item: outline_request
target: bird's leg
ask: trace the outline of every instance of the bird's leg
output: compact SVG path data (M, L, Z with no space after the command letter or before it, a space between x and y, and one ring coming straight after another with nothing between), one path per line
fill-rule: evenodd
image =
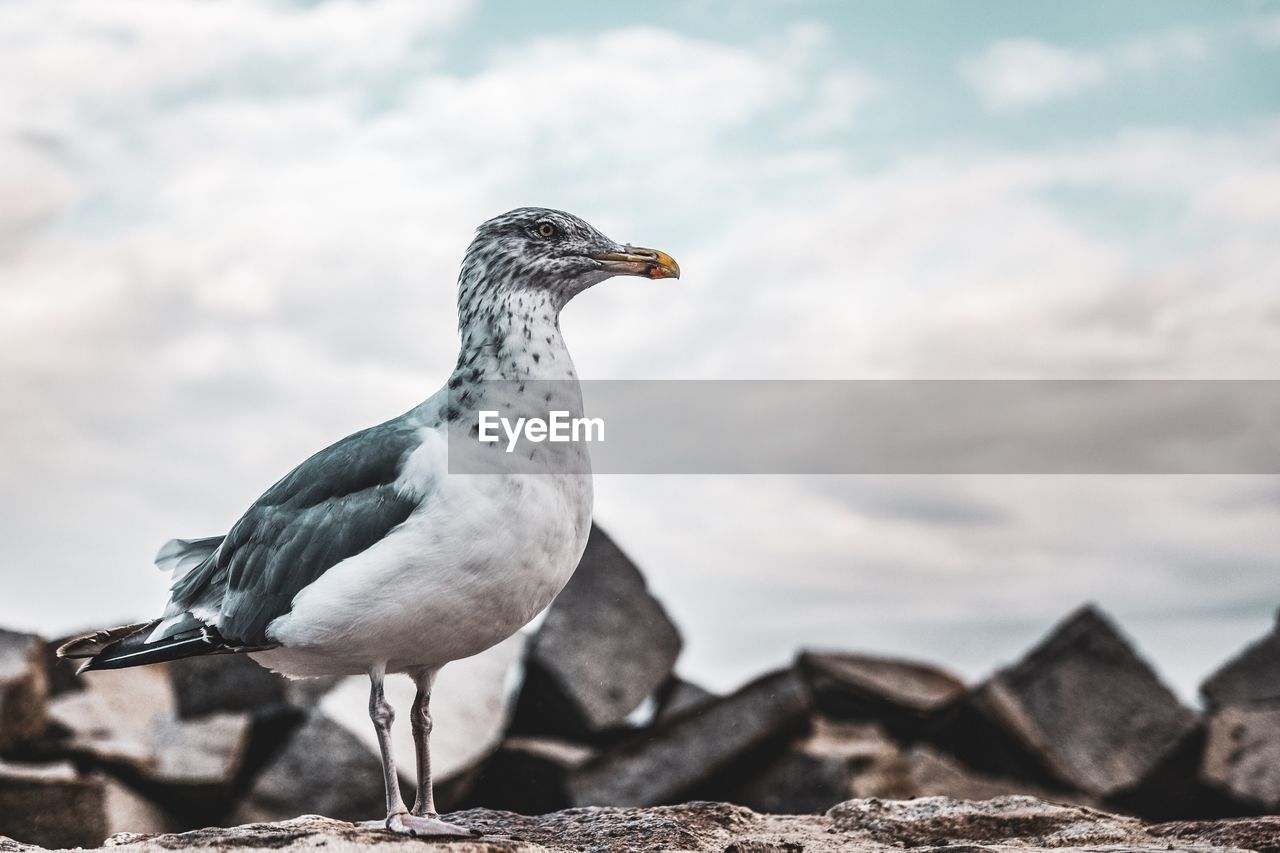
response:
M376 731L379 744L386 796L387 826L391 828L392 819L398 815L407 814L407 809L401 796L398 778L391 749L391 727L395 717L394 710L385 697L383 689L385 665L379 665L369 671L371 686L369 705L369 714Z
M382 758L387 804L386 828L396 833L422 837L441 836L476 837L479 832L442 821L435 812L431 784L428 743L430 724L428 709L430 690L435 671L424 671L414 674L419 688L414 702L412 726L419 766L418 795L412 814L405 806L400 794L399 782L391 752L390 734L394 711L384 697L382 687L384 668L379 667L369 672L372 685L370 700L370 715L377 731Z
M437 817L434 800L431 773L430 750L429 739L433 726L429 708L431 692L435 677L435 671L424 671L414 674L417 690L411 711L412 717L411 722L415 745L417 764L417 790L415 802L410 814L421 816Z

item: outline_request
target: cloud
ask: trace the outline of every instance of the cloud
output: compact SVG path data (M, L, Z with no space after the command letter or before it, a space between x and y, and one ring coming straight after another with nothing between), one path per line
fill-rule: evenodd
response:
M1193 29L1178 28L1160 32L1145 34L1096 50L1071 49L1033 38L1004 39L992 43L979 55L962 60L959 67L960 76L976 91L986 108L995 112L1009 112L1071 97L1109 82L1122 73L1153 72L1170 63L1199 61L1207 54L1207 36Z
M730 43L667 28L618 26L571 35L535 31L463 44L463 22L493 12L463 3L183 4L94 0L77 5L7 4L0 13L0 74L19 83L0 89L0 365L6 389L0 405L0 560L7 568L0 624L63 630L146 615L164 598L163 579L146 564L167 537L219 533L273 479L326 442L407 407L436 389L456 354L452 280L473 224L501 209L538 202L580 211L616 237L670 249L688 273L676 286L622 280L586 294L567 310L563 326L586 377L1277 377L1280 306L1264 271L1277 268L1274 123L1214 134L1151 128L1028 153L931 146L926 154L906 147L869 169L844 137L886 104L891 87L841 55L825 28L809 24ZM1275 554L1275 504L1245 500L1258 489L1231 482L1124 484L761 479L600 478L599 516L644 565L691 635L689 667L725 681L789 654L797 639L939 655L973 669L1079 599L1093 595L1137 618L1204 600L1219 612L1266 609L1264 554ZM1038 90L1064 94L1081 56L1051 55ZM1062 201L1062 190L1122 203L1099 221ZM1142 58L1103 55L1104 77ZM1241 618L1219 640L1255 629ZM984 635L978 626L1019 624Z

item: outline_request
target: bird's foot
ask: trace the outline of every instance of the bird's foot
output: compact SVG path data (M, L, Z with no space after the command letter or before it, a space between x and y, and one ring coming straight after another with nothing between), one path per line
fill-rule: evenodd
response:
M387 817L385 824L386 828L394 833L418 837L479 837L482 833L477 830L464 827L441 820L437 815L415 815L407 813L396 813Z

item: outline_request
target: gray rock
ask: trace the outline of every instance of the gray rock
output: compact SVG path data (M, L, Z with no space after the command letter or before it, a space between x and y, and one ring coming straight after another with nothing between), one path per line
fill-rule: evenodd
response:
M182 718L192 718L216 712L255 712L286 703L289 695L289 684L287 679L259 665L246 655L226 654L201 656L173 661L168 665L178 713Z
M542 814L569 806L571 801L568 785L571 774L595 757L596 753L592 748L567 741L542 737L512 737L485 761L466 799L467 804L528 814Z
M1280 702L1269 705L1234 705L1219 709L1211 715L1201 773L1208 784L1248 808L1271 814L1280 811Z
M624 725L629 714L667 682L681 647L680 635L659 602L650 594L639 570L599 527L593 527L583 558L568 585L552 605L528 650L525 678L512 729L518 733L582 737Z
M36 636L0 629L0 751L8 750L40 736L46 727L47 678L44 667L44 642Z
M737 767L783 745L806 727L812 701L805 679L795 670L785 670L762 677L694 714L686 715L657 730L640 734L572 774L569 785L571 802L577 805L646 805L675 802L705 786L715 787L717 775L736 772Z
M1201 690L1206 706L1211 709L1234 705L1261 703L1280 703L1280 613L1277 613L1277 623L1268 634L1249 646L1236 657L1226 663L1203 683Z
M915 745L907 752L906 759L908 765L909 785L913 796L942 796L966 800L985 800L1005 796L1032 796L1045 801L1092 807L1098 807L1097 799L1071 791L1049 788L1017 779L982 773L967 767L953 757L940 752L926 745Z
M897 737L910 739L915 737L927 721L964 695L965 685L958 677L933 666L894 659L862 655L807 651L800 656L800 665L810 681L818 708L825 715L839 719L875 720L880 722Z
M217 713L195 720L159 719L152 731L152 752L154 757L145 770L146 777L159 785L230 789L245 762L253 720L247 713Z
M983 802L967 802L935 797L905 802L857 800L835 807L826 815L769 816L721 803L704 802L657 808L572 810L531 817L480 808L446 816L484 831L486 838L429 842L430 849L467 853L663 853L674 850L703 853L899 853L903 848L922 847L977 851L1055 850L1064 853L1107 850L1117 853L1163 853L1170 850L1226 853L1239 849L1274 851L1280 847L1280 818L1172 824L1147 828L1137 821L1087 809L1058 806L1028 798L1006 798ZM422 853L425 841L391 836L374 824L361 826L318 816L306 816L278 823L202 830L177 836L125 836L112 839L116 853L158 853L180 849L189 851L262 850L294 852L322 850L351 851L374 847L386 853ZM3 853L28 853L38 849L0 842Z
M354 735L319 712L312 712L283 747L259 774L233 814L235 822L254 822L286 819L301 814L323 813L345 820L364 820L386 815L382 776L378 758Z
M719 697L698 685L685 680L677 676L673 676L669 683L662 691L652 725L661 726L686 714L707 707Z
M905 758L900 748L877 723L833 721L817 717L812 731L759 771L750 775L744 784L726 795L726 799L761 812L790 814L821 813L851 797L908 797L914 795Z
M1016 665L999 671L952 709L932 737L974 768L1076 789L1093 796L1144 799L1148 786L1160 785L1171 803L1176 789L1195 775L1182 759L1192 753L1199 728L1195 715L1183 706L1113 626L1111 622L1091 606L1073 613Z
M0 836L8 836L17 841L49 848L96 847L107 837L109 828L103 780L78 774L70 763L31 765L0 762Z

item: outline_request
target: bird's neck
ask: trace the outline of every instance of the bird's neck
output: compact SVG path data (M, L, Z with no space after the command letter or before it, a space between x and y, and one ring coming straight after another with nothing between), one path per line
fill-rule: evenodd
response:
M454 374L468 380L577 380L576 372L559 327L559 314L563 305L560 294L535 289L492 291L464 288L460 294L459 305L461 347Z

